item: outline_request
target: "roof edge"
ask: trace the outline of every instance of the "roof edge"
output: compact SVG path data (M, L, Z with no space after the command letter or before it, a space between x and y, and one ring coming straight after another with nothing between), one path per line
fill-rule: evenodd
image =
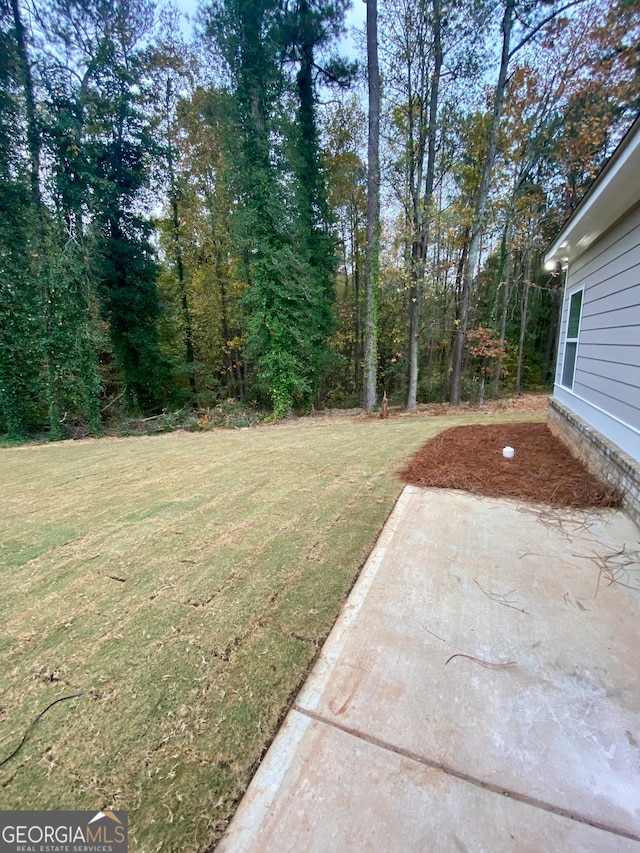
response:
M559 264L564 266L584 253L592 243L606 231L640 200L640 113L636 118L611 156L545 253L545 264L549 267Z

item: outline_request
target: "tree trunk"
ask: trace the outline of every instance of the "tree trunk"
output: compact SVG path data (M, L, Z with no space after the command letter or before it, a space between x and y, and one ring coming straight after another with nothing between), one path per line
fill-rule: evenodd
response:
M194 356L192 326L184 277L184 267L180 235L178 196L173 159L173 142L171 136L171 120L170 109L172 94L171 78L169 77L166 83L165 115L167 126L167 161L172 218L172 241L176 266L184 325L185 341L185 353L187 363L193 369L194 361ZM189 375L189 381L191 392L195 395L197 391L195 377L191 368Z
M429 103L429 118L427 138L427 164L421 221L415 222L416 233L412 250L412 283L410 292L409 315L409 384L407 400L407 411L416 412L418 378L419 330L424 287L425 260L429 239L430 222L435 171L437 123L440 78L443 59L443 54L441 38L441 13L440 0L433 0L434 69L431 81Z
M407 402L407 411L416 412L418 377L419 329L422 295L422 284L416 266L418 262L417 255L419 249L416 241L412 250L412 271L409 298L409 380Z
M241 386L241 376L237 371L234 375L234 362L238 362L237 348L231 349L229 343L232 337L230 331L228 315L228 305L225 278L222 268L222 251L219 246L215 246L215 268L220 294L221 315L220 318L220 330L223 342L223 348L225 356L225 383L227 390L233 386ZM240 394L236 387L234 396L239 396Z
M341 260L344 276L344 290L342 294L342 300L345 305L349 302L350 280L348 258L347 254L348 250L348 245L346 231L343 223L342 225L341 236L342 255Z
M361 286L360 280L361 260L360 247L358 241L358 229L357 212L354 201L354 213L352 219L352 275L354 286L354 322L355 330L354 353L354 387L357 393L362 393L363 373L363 336Z
M510 284L512 264L513 257L510 245L511 241L512 223L511 213L509 211L504 236L505 246L504 283L503 305L502 310L500 336L500 341L503 351L505 346L507 318L508 312L508 306L510 295ZM503 357L499 356L497 361L495 383L495 396L499 394L500 379Z
M455 303L459 301L462 288L463 277L467 259L470 237L470 231L467 226L464 233L462 249L456 267L456 272L453 293L453 307L448 302L447 309L447 316L451 311L451 315L455 315ZM447 358L448 362L447 371L449 396L451 394L452 379L454 355L456 340L456 333L454 332L448 348ZM456 324L457 318L454 317L453 323Z
M25 38L25 33L18 0L10 0L11 5L18 57L24 91L27 125L26 130L27 142L30 158L30 177L32 193L36 211L42 227L42 208L40 186L41 138L37 125L34 86Z
M521 388L521 376L523 355L524 343L526 331L529 293L532 267L532 251L530 246L527 246L526 251L525 268L525 272L523 284L523 291L521 303L521 318L519 344L518 352L515 391L519 395Z
M300 210L304 225L302 233L310 239L309 254L312 265L317 266L317 246L318 216L319 208L324 205L321 190L322 181L320 176L316 157L318 144L315 117L313 76L315 67L313 42L303 35L310 32L310 20L311 10L308 0L299 0L298 11L300 31L299 56L299 68L296 78L296 84L298 100L297 109L297 147L296 170L299 184Z
M515 9L516 0L506 0L505 8L502 24L503 40L500 69L495 91L492 117L487 148L480 182L477 193L467 261L462 282L453 355L450 394L450 403L455 406L460 403L462 368L471 290L477 264L481 240L484 228L484 221L491 176L496 154L499 129L510 57L510 41Z
M185 353L187 363L192 369L195 361L194 354L192 325L184 274L184 264L179 240L180 236L179 229L179 214L177 198L174 190L172 194L171 206L172 210L172 224L175 258L177 270L182 312L185 326L184 332L185 336ZM195 378L192 371L188 374L190 387L193 394L197 393Z
M367 215L365 271L365 326L364 407L365 411L371 411L376 403L377 348L376 333L376 294L378 279L379 253L379 202L380 180L379 151L380 97L380 80L378 56L377 23L377 0L366 0L367 12L367 46L369 110Z
M481 406L484 404L485 390L486 379L485 370L485 366L483 363L480 386L479 391L478 405Z

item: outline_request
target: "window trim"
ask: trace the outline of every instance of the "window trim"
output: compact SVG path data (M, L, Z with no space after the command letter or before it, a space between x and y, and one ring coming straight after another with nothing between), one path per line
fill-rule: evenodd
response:
M562 367L560 377L560 385L567 390L572 392L575 384L575 375L579 346L579 341L582 328L582 317L584 306L584 285L577 287L567 294L567 306L566 327L563 352ZM578 328L575 336L569 336L572 303L574 298L577 294L581 294L580 307L578 318ZM575 346L571 376L571 381L569 385L565 381L565 370L567 366L567 348L569 344Z

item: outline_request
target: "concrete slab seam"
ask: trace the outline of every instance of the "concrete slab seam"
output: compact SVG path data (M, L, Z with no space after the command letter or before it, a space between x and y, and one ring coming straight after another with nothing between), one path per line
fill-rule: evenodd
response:
M585 815L565 809L548 802L508 789L453 768L433 759L428 758L405 748L400 747L332 720L294 703L293 709L319 723L329 726L386 751L392 752L410 760L501 796L597 829L634 841L640 842L640 835L593 819Z

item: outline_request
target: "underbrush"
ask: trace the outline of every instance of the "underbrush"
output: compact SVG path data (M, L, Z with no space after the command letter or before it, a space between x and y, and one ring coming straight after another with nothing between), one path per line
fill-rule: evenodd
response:
M107 427L104 432L120 436L139 435L152 435L182 430L193 432L209 430L215 428L238 429L252 427L273 419L273 415L260 409L254 404L247 404L231 398L219 402L216 406L200 409L185 408L174 412L163 412L159 415L145 418L126 418Z

